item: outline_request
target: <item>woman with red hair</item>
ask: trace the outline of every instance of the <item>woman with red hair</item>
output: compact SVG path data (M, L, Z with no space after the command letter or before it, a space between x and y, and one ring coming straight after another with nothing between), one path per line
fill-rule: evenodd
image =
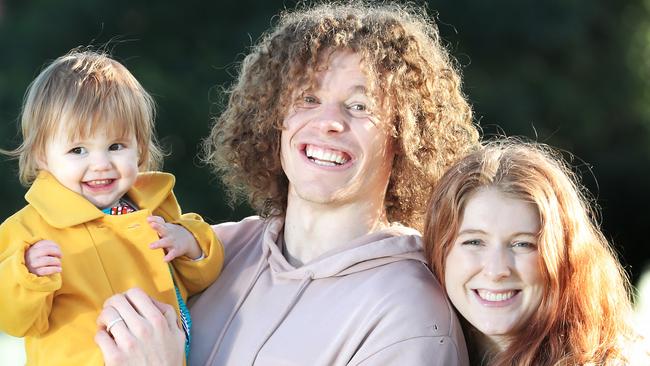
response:
M424 234L427 259L457 311L461 314L473 364L506 365L604 365L635 364L630 346L637 338L630 324L631 307L629 282L611 247L599 229L583 188L577 184L574 176L559 155L544 145L507 140L488 144L451 167L436 186L429 204Z

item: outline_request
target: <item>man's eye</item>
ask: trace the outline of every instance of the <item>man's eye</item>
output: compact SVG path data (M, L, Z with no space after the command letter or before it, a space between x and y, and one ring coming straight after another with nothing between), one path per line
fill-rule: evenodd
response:
M303 103L308 104L314 104L318 103L318 99L313 96L309 95L304 95L302 99Z
M68 152L70 153L79 155L85 153L86 151L87 150L83 147L74 147Z
M111 145L110 144L109 151L115 151L124 149L126 147L123 144L119 143L115 143Z
M348 107L350 110L358 112L364 112L368 109L366 105L362 103L354 103Z

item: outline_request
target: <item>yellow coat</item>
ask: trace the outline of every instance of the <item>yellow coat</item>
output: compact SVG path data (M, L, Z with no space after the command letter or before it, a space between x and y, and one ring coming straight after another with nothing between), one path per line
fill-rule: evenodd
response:
M48 173L42 171L25 196L29 204L0 225L0 330L12 335L25 338L27 365L103 365L101 353L93 339L97 330L96 319L105 300L112 295L137 286L161 301L178 306L169 267L164 261L162 249L150 250L147 245L159 239L157 234L145 220L150 214L159 215L167 221L182 225L195 236L205 255L204 259L195 262L183 256L172 261L176 282L184 298L204 289L217 278L223 264L223 248L208 224L195 214L182 214L173 193L174 177L170 174L155 172L141 174L127 196L140 210L129 214L116 216L106 215L81 196L67 189ZM29 246L42 239L52 240L61 246L62 254L62 273L40 277L28 272L24 259L25 251Z

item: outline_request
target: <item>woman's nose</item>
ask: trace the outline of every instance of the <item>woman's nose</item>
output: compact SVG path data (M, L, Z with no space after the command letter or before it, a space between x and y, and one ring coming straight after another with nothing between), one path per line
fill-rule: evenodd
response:
M506 248L496 248L487 252L487 256L484 260L483 270L485 275L489 278L495 281L511 276L511 255Z

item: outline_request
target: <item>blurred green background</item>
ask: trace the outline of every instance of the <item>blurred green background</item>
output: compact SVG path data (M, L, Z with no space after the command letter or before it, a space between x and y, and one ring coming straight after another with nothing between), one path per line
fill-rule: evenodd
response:
M487 1L421 1L437 21L442 36L464 73L464 89L474 107L476 118L487 135L502 132L508 135L522 135L570 151L578 157L573 162L602 208L602 227L618 249L635 280L650 255L645 238L650 219L650 5L650 0L607 0ZM46 63L80 45L106 46L118 60L125 64L156 99L158 105L157 132L163 146L170 152L163 169L177 175L176 192L185 211L201 212L210 223L240 218L251 211L242 206L233 211L226 203L218 180L196 157L200 141L208 132L211 117L220 112L223 100L222 88L231 82L238 65L254 41L274 22L273 15L297 5L295 1L180 2L132 0L99 1L41 0L0 2L0 148L14 148L19 144L18 121L22 97L28 85ZM0 200L4 205L2 220L24 205L24 188L18 184L16 160L0 159Z
M464 73L464 87L486 136L497 133L521 135L570 151L578 157L572 162L602 209L602 227L615 246L635 283L650 257L647 229L650 224L650 11L650 0L600 0L490 1L442 0L416 3L427 5L430 13L435 18L445 41ZM185 211L199 212L211 223L241 218L251 212L242 205L233 210L226 203L219 181L196 158L201 138L207 135L211 118L221 110L222 88L230 83L240 61L260 34L274 23L273 15L296 6L296 1L144 1L0 0L0 148L14 148L19 144L18 121L22 97L28 85L46 63L80 45L108 46L115 58L125 64L158 101L157 132L162 144L169 152L164 169L177 175L176 193ZM24 188L18 184L16 161L0 159L0 200L3 204L2 220L23 206Z

